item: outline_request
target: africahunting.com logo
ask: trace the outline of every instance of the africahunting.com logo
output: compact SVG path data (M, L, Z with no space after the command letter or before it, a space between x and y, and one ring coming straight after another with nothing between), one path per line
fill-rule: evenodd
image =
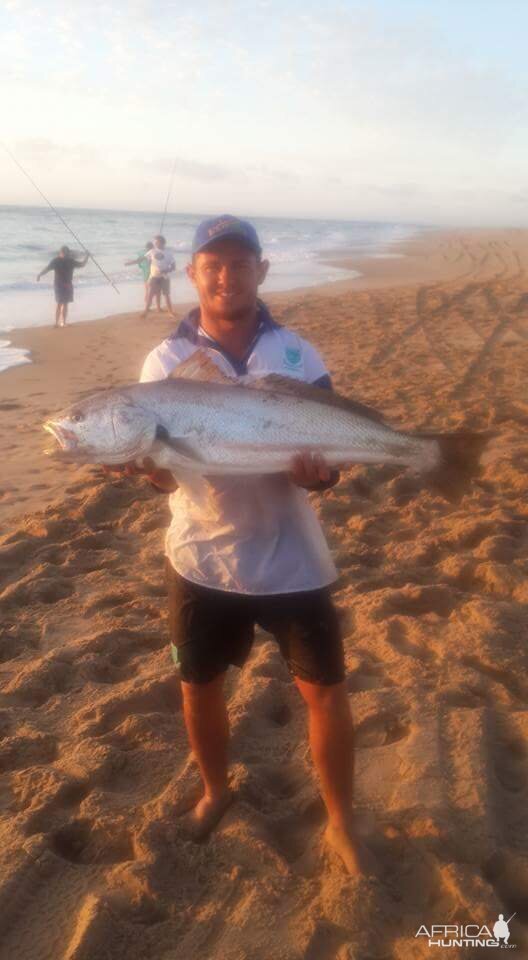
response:
M515 912L508 920L504 920L504 915L499 913L499 917L492 927L473 923L467 924L434 924L428 928L426 925L421 925L414 937L427 937L429 947L449 948L454 947L489 947L507 949L516 949L516 944L509 943L510 935L509 924L515 915Z

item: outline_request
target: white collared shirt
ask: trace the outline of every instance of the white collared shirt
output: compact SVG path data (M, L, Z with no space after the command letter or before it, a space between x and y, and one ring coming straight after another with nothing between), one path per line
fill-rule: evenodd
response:
M307 492L291 483L285 474L249 477L205 477L187 472L177 476L179 487L169 498L172 520L166 536L166 553L174 569L184 578L210 588L251 595L287 593L318 589L335 581L337 573L317 517L308 499ZM231 377L247 374L259 376L277 372L311 383L329 379L325 366L314 347L292 331L275 324L264 306L260 304L261 317L257 336L243 362L230 359L219 345L200 330L196 310L183 321L177 331L147 355L140 378L142 382L162 380L199 348L206 351L222 371Z

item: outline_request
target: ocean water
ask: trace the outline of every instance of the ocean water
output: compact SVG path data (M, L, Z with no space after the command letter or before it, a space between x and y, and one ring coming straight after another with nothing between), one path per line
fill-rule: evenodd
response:
M17 364L31 362L30 354L9 345L9 330L54 324L53 272L37 282L36 277L64 243L80 255L81 249L53 211L46 207L0 206L0 371ZM388 248L417 234L423 227L418 225L353 221L251 218L258 231L266 256L271 262L269 274L261 290L263 297L268 292L312 286L358 275L357 271L343 270L321 262L326 253L338 258L340 251L358 256L394 256ZM124 267L124 260L135 258L152 236L160 232L160 213L73 209L61 209L60 214L118 288L118 294L92 262L74 273L75 301L69 308L69 322L78 322L123 312L141 309L143 300L142 275L137 267ZM202 215L167 213L162 231L175 255L177 270L170 283L173 303L192 302L196 297L183 269L190 258L191 238Z

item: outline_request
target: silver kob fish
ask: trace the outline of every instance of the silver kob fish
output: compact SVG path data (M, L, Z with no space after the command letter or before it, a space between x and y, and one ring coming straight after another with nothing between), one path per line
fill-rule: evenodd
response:
M451 490L475 472L486 437L465 432L442 435L407 434L390 428L377 411L327 390L274 374L261 378L246 377L236 381L226 377L203 351L199 350L179 366L167 380L108 390L78 402L43 424L57 442L53 450L61 458L79 463L120 464L149 457L158 468L168 469L176 475L183 470L206 475L256 475L289 471L293 455L306 451L321 454L330 466L361 464L390 464L406 466Z

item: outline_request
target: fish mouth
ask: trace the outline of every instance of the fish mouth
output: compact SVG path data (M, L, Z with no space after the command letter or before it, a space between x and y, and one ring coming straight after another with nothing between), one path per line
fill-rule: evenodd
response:
M49 455L58 454L66 454L74 451L78 446L78 441L76 435L71 431L53 421L47 421L43 426L44 430L52 435L56 443L46 448L44 452Z

